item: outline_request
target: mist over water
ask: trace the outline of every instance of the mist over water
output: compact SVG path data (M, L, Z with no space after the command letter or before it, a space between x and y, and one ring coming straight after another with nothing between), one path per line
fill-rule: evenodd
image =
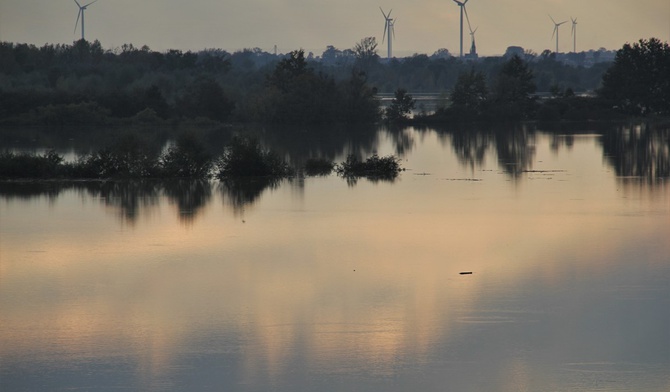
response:
M339 176L297 177L279 182L133 181L0 183L0 390L107 390L362 391L450 390L467 391L666 391L670 386L670 209L668 127L653 125L590 125L583 127L522 126L494 129L373 128L328 133L328 139L308 130L288 132L257 131L263 142L298 167L310 156L341 162L349 154L398 155L405 170L395 181L347 181ZM47 145L4 135L8 147L21 152L53 147L74 157L98 148L73 134ZM215 151L230 138L227 130L202 135ZM169 142L169 135L158 133L156 149Z

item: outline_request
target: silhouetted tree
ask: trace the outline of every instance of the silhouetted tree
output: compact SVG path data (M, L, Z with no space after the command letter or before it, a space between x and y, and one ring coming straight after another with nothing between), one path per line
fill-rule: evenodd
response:
M526 63L519 56L515 55L505 63L496 78L493 88L493 99L495 106L497 116L516 118L521 118L526 117L531 113L533 100L531 96L535 91L536 87L533 78L533 74Z
M488 90L486 84L485 76L480 72L476 72L473 67L469 72L460 74L455 86L451 93L450 98L452 103L452 107L462 115L476 115L481 113L488 96Z
M650 113L665 114L670 114L670 47L667 42L663 43L655 37L648 40L642 40L632 45L626 44L617 52L614 64L604 74L602 88L599 92L601 97L614 101L620 108L629 113L636 114L646 114Z
M304 50L300 49L300 50L290 52L287 58L283 59L278 63L268 81L269 84L277 88L283 92L288 92L297 77L312 72L307 63L304 56Z
M415 101L411 95L407 93L405 89L400 88L395 91L395 96L390 105L385 112L387 120L391 122L397 122L402 121L408 119L411 112L415 106Z
M360 68L365 71L369 71L372 66L378 63L379 55L378 57L377 48L378 45L375 37L365 37L355 44L353 51L355 55L356 59L356 66Z
M342 84L344 107L344 111L343 115L346 122L351 123L372 123L379 120L380 114L378 101L375 97L377 90L367 84L367 77L365 73L361 71L352 71L350 79Z
M210 77L201 77L188 87L184 95L178 100L178 104L183 114L187 116L199 116L221 121L226 121L234 108L234 104L225 94L222 87L216 81Z

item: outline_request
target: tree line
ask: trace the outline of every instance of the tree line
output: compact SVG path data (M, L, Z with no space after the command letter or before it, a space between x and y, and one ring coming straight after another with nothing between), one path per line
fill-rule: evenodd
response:
M472 63L440 53L384 61L379 58L376 40L368 36L344 52L329 46L319 59L299 49L279 56L256 49L247 49L233 53L213 48L197 52L172 50L160 52L127 44L113 50L105 50L99 42L77 41L70 45L31 45L0 42L0 124L43 124L47 125L114 124L121 122L232 121L289 124L371 123L379 120L381 115L375 95L399 91L448 93L452 106L437 112L445 119L457 116L470 116L555 119L586 116L607 107L625 114L668 114L669 45L654 38L624 45L617 53L614 63L600 63L588 68L568 65L558 61L548 52L538 56L526 53L521 57L490 57ZM539 105L531 97L535 91L548 92L556 99ZM589 100L578 96L587 91L597 91L600 101Z

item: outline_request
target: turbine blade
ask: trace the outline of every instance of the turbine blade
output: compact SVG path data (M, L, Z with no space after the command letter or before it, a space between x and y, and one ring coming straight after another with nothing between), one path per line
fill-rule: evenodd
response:
M95 0L83 6L84 7L86 7L98 1L99 0Z
M472 30L467 11L467 9L464 5L463 7L463 11L464 10L468 26L469 31L472 33Z
M553 39L557 32L557 27L556 25L552 33L552 39Z
M382 38L382 43L383 45L386 36L388 24L388 22L385 23L384 32Z
M550 14L549 16L550 18L555 25L556 23L552 16Z
M77 28L79 19L81 15L82 11L82 10L80 7L78 14L75 25L73 33L76 33Z
M465 4L470 0L466 0L462 3L463 5L464 7L465 5Z
M394 40L395 38L395 31L394 29L395 19L394 22L391 26L391 30L393 38Z
M379 7L381 12L382 12L383 15L385 19L388 19L388 16L386 15L381 7Z
M81 7L80 3L76 0L74 0L78 7L81 8Z

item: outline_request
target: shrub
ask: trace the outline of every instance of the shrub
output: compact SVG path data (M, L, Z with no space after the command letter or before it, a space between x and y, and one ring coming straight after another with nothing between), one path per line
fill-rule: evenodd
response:
M167 152L160 157L160 169L162 177L205 178L209 176L213 164L211 156L206 152L205 148L200 141L196 139L192 133L187 133L180 136L177 140L176 145L169 148Z
M270 177L285 177L291 175L293 171L288 164L281 159L277 154L271 151L263 149L260 144L256 139L247 139L235 137L220 159L216 162L217 172L217 178L222 179L240 177L257 177L261 176Z
M111 148L105 148L81 159L78 163L79 176L94 178L108 178L112 177L133 178L142 178L155 177L158 171L156 155L150 153L147 144L134 135L127 135L114 144Z
M346 161L336 166L337 173L345 177L360 177L386 179L394 179L402 170L399 163L399 159L394 156L379 157L377 154L375 154L363 162L354 155L349 155Z
M18 154L10 152L0 153L0 178L9 178L13 179L20 178L51 178L60 176L62 173L60 169L63 158L52 150L42 155L32 155L25 153Z

